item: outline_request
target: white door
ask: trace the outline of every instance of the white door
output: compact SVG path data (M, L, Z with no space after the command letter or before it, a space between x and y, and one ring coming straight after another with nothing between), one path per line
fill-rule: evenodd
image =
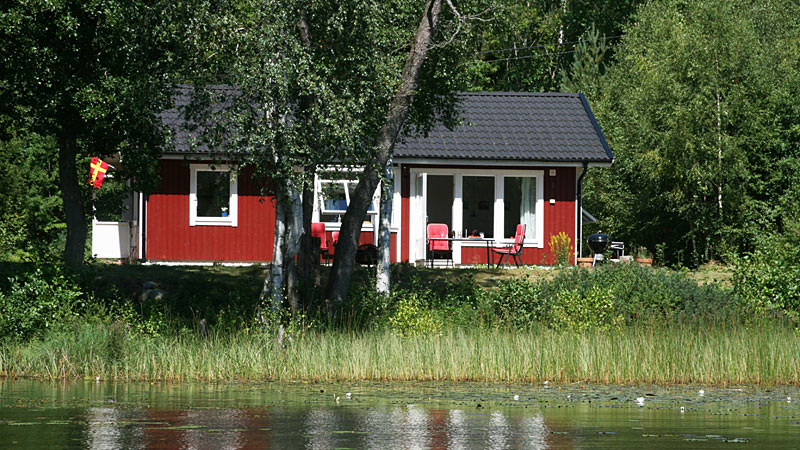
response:
M415 184L414 209L411 213L410 223L414 234L412 250L411 261L425 260L426 256L425 252L427 241L426 231L427 219L427 173L420 173L416 175Z

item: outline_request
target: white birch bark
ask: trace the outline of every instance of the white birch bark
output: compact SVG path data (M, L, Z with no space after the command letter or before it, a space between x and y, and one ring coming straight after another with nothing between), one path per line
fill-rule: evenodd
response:
M723 212L723 193L722 170L722 152L723 148L722 143L722 131L721 108L721 97L718 84L715 90L716 90L716 103L717 135L717 166L718 174L717 172L718 181L717 186L718 196L717 200L719 217L722 218ZM717 81L719 78L718 61L714 60L717 67Z
M376 266L376 289L378 293L389 295L390 289L390 257L391 235L391 225L393 190L393 181L392 158L390 156L388 161L384 168L384 181L381 191L379 216L378 255L378 260Z
M269 276L265 278L264 284L262 288L261 296L262 304L269 302L271 313L279 312L282 299L282 291L284 276L284 241L286 228L284 203L279 193L276 197L276 204L274 234L273 253L273 260Z
M302 202L300 195L293 182L287 180L283 188L284 193L279 193L276 197L275 228L273 250L273 261L270 274L265 280L261 295L263 304L268 302L272 313L280 311L286 290L285 286L290 270L296 269L294 260L299 250L301 237L303 233L302 218Z

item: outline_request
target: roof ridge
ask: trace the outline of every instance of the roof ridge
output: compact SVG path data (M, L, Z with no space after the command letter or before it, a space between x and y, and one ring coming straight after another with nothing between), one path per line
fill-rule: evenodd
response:
M535 97L539 96L556 97L563 97L578 98L581 93L559 92L526 92L504 91L463 91L456 94L460 96L498 96L521 97Z

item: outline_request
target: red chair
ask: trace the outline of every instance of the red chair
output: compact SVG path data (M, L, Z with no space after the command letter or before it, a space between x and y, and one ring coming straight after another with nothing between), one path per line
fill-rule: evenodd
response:
M521 255L525 235L526 225L524 224L517 224L514 243L501 248L493 248L494 253L501 255L496 267L500 267L501 263L503 266L508 260L509 256L513 257L517 267L519 267L521 263Z
M446 224L438 223L429 223L427 226L428 250L431 263L431 267L433 267L433 261L437 255L444 255L451 265L452 263L452 253L449 241L439 240L430 240L430 238L448 238L448 227Z
M325 261L329 262L333 260L335 253L335 248L338 242L339 232L331 232L331 244L328 249L324 255L322 255Z
M320 238L320 246L319 251L321 256L325 259L329 249L328 248L325 227L324 223L315 222L311 224L311 238Z

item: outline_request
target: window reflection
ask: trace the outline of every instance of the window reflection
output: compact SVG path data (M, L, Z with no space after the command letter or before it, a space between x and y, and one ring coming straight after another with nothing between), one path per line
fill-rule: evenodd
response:
M229 213L230 187L230 172L197 171L197 217L227 217Z
M484 237L493 238L494 220L494 202L495 198L494 177L486 176L463 176L463 223L468 236L484 233Z
M504 217L503 236L514 238L517 224L526 224L526 239L533 239L536 228L535 223L536 200L536 179L533 177L504 177Z

